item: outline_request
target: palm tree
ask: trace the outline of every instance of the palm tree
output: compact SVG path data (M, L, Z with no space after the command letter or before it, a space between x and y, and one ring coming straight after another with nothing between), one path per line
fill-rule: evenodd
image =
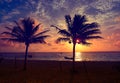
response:
M73 63L72 68L74 72L75 70L75 49L77 42L78 44L89 45L93 43L89 43L88 40L93 39L103 38L95 34L99 34L101 33L99 27L99 26L96 22L90 23L86 23L87 21L86 16L79 15L75 15L73 19L72 20L70 15L66 15L65 18L66 23L67 25L67 29L61 29L58 27L54 25L51 25L51 27L55 27L58 31L58 34L60 34L64 37L60 37L55 41L58 43L62 41L68 42L71 43L72 41L73 45L73 56L72 60L73 58Z
M40 27L38 26L40 25L39 23L36 27L34 21L34 20L29 17L27 18L22 19L24 20L20 20L20 22L15 21L15 25L16 24L13 28L7 27L5 27L8 31L3 32L2 34L6 34L8 36L4 38L0 38L3 40L6 40L14 42L24 43L26 47L25 54L24 66L24 70L26 70L27 62L28 49L31 43L42 43L42 44L46 43L45 40L48 36L49 38L49 35L45 35L43 34L47 32L50 30L46 30L38 33L37 32Z

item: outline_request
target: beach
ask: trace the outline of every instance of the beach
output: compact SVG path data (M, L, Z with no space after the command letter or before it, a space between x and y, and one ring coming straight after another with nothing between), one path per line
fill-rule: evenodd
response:
M25 71L23 71L23 67L24 61L22 60L17 60L15 65L15 61L13 60L3 60L0 64L0 83L120 83L120 62L118 61L92 61L76 62L76 63L75 67L76 71L73 75L72 71L71 73L72 63L71 61L57 61L39 60L40 61L34 60L29 60L27 63L27 70Z

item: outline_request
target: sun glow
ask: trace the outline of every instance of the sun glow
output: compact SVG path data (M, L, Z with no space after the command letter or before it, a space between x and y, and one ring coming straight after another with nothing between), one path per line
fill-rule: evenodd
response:
M77 38L76 43L80 44L80 39L78 39Z
M77 43L76 46L76 52L80 52L87 51L87 50L86 46L84 46L80 44ZM66 47L67 50L72 52L73 50L73 44L71 43L66 43L66 45L67 49Z

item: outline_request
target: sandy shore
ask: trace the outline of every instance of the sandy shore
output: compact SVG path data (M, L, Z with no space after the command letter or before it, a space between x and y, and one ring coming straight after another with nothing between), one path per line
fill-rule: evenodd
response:
M73 74L71 72L72 62L62 61L63 62L57 61L28 61L27 67L27 71L24 71L22 70L23 66L23 61L20 60L16 62L16 64L15 66L14 60L5 60L0 63L0 83L120 83L120 62L76 62L76 67L77 73Z

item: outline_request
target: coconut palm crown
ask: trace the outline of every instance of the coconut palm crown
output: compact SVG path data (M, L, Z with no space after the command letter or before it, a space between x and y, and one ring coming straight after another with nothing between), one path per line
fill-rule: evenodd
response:
M27 57L28 53L28 48L31 43L42 43L42 44L46 43L45 40L48 36L49 38L49 35L45 35L43 34L47 32L50 30L46 30L38 33L36 32L38 31L40 27L38 26L41 24L39 24L36 26L34 26L35 23L33 19L29 17L27 18L23 18L25 19L20 20L20 22L15 21L15 23L16 25L11 28L9 27L5 27L8 31L3 32L2 34L4 34L8 36L4 38L0 38L3 40L6 40L14 42L23 43L25 44L26 48L25 55L24 66L24 70L26 70Z
M64 37L60 37L55 41L58 43L62 41L69 42L69 43L73 43L73 71L74 71L75 55L75 49L76 43L85 45L89 45L93 43L88 42L88 40L102 38L102 37L96 34L100 34L101 33L99 27L98 23L95 22L91 23L87 23L87 21L86 16L82 15L84 16L80 15L75 15L73 19L72 20L70 15L66 15L65 18L66 23L67 25L67 29L62 29L54 25L51 25L51 27L55 27L58 31L58 34L60 34Z

